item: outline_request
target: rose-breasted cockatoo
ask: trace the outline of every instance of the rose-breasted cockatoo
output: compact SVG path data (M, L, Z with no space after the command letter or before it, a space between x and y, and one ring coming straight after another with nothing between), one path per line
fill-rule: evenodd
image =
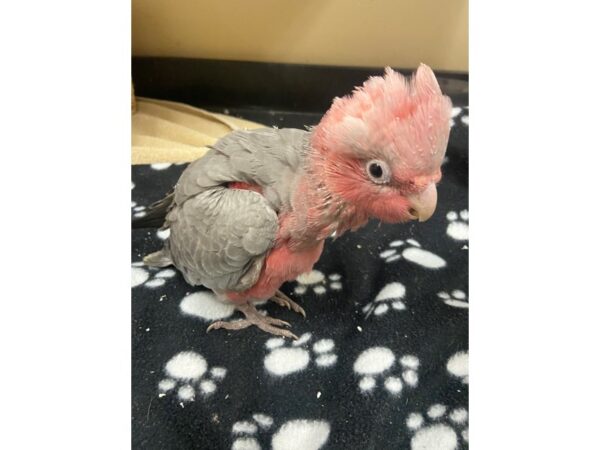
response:
M336 99L319 124L308 131L295 129L263 129L233 132L221 139L201 158L192 163L185 169L173 191L149 213L154 217L165 217L164 226L171 231L163 249L146 257L146 264L156 266L175 265L190 285L203 285L211 289L220 300L233 303L246 316L245 320L212 323L207 330L221 328L237 330L254 325L267 332L296 339L296 335L281 326L290 326L287 322L260 314L252 303L269 299L304 315L304 310L279 290L283 283L311 270L322 253L325 238L364 226L369 218L394 223L412 220L425 221L434 213L437 197L436 184L441 178L441 165L446 149L450 131L451 100L441 92L432 69L422 64L410 79L388 68L383 77L372 77L349 96Z

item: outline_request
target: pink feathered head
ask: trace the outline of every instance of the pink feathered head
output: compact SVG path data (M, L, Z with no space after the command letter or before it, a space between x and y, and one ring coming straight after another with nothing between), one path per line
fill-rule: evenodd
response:
M372 77L348 96L335 99L331 107L314 130L311 143L320 159L321 173L330 190L370 215L386 221L396 222L414 219L425 220L433 214L437 197L435 185L441 176L440 168L448 143L452 105L450 99L442 93L432 70L422 63L412 77L407 78L387 67L383 77Z
M383 77L372 77L354 91L352 95L335 99L330 109L316 128L313 137L313 146L325 152L341 152L351 157L366 158L384 157L400 169L413 174L426 174L440 167L446 148L450 129L451 105L450 99L442 94L434 74L428 66L421 64L412 78L407 78L387 67Z

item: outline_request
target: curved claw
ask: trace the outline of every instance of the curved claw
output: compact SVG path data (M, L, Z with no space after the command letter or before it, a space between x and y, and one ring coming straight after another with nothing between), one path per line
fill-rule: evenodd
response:
M300 314L306 319L306 314L303 308L292 300L289 297L279 290L275 294L270 300L273 301L281 306L287 307L287 308L292 310Z
M294 305L297 307L293 308L294 311L302 315L304 319L305 317L306 319L306 314L303 308L298 305Z
M289 328L291 327L290 323L287 322L279 319L273 318L267 316L266 318L270 324L278 326L284 326Z
M300 339L295 334L288 330L283 329L267 325L266 327L259 326L262 330L272 334L277 335L284 337L286 337L290 339L296 340Z
M293 333L286 330L282 330L286 333L281 336L288 337L290 339L297 340L300 338Z

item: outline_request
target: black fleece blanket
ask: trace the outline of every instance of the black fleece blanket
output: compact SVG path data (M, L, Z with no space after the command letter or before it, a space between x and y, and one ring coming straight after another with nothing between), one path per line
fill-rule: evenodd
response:
M168 232L151 229L132 230L132 412L133 447L137 449L304 449L449 449L468 448L468 107L455 98L453 125L436 212L429 222L391 225L372 222L359 231L327 242L322 256L312 272L281 288L307 311L306 319L271 302L258 307L275 317L286 320L300 339L294 342L269 335L254 327L234 332L219 330L205 333L212 320L242 317L231 306L218 303L206 289L189 286L174 268L150 269L140 264L143 256L160 248ZM132 166L132 216L144 216L147 205L161 198L176 182L185 165ZM237 110L231 112L269 125L301 127L317 123L320 115Z

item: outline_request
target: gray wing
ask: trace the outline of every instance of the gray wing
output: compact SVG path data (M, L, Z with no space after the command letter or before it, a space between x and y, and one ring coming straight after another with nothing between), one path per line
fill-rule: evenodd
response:
M236 131L219 140L203 157L188 166L178 181L165 224L171 231L165 250L154 258L159 265L169 260L181 271L188 282L194 285L201 284L216 291L232 290L241 291L252 287L259 277L266 253L274 244L278 227L277 212L288 202L293 183L308 148L309 133L303 130L266 128L252 131ZM263 195L251 191L225 188L228 182L244 182L261 186Z
M276 211L281 204L285 202L290 192L289 180L293 180L304 160L309 144L309 133L303 130L293 129L278 129L267 128L249 131L235 131L216 142L204 156L188 166L179 180L175 192L175 203L180 204L202 191L232 181L237 181L260 185L267 200Z
M167 246L173 263L183 274L186 280L193 285L201 284L216 291L223 291L227 290L242 291L253 286L259 277L266 253L274 244L278 227L277 215L262 195L251 191L232 189L220 186L205 190L173 208L167 217L171 231Z

